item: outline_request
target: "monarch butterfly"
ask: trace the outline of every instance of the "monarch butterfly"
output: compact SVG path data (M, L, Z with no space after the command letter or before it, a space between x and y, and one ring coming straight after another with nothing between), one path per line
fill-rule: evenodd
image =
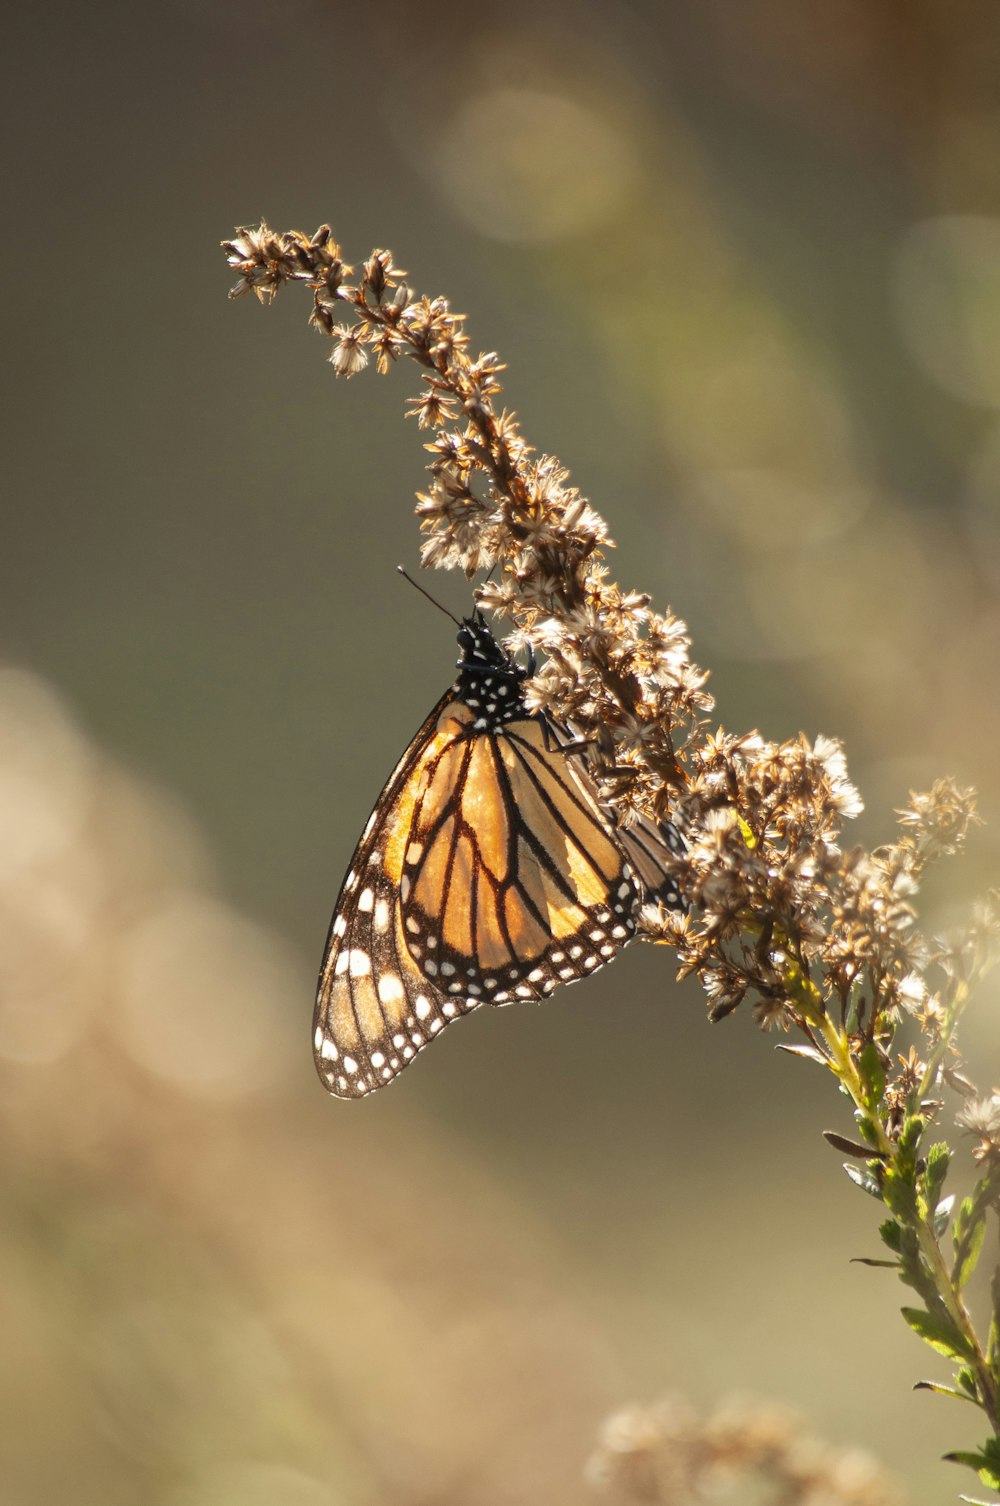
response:
M626 831L601 806L594 784L570 748L569 733L545 715L527 711L522 688L530 672L515 663L478 612L460 623L458 676L417 732L375 804L339 893L326 944L314 1015L314 1055L319 1076L330 1093L343 1098L360 1098L393 1079L449 1022L487 1002L498 1005L539 998L600 968L635 936L638 907L646 899L681 908L680 891L663 866L666 855L684 848L675 828L642 817Z

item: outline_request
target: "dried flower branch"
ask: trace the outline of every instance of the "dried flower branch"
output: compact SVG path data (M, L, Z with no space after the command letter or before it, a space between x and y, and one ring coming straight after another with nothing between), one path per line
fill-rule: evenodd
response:
M744 1401L733 1401L703 1416L681 1397L669 1396L650 1406L626 1408L606 1420L585 1474L598 1495L624 1506L692 1506L709 1500L718 1506L755 1501L779 1501L788 1506L900 1506L900 1493L873 1459L855 1450L838 1451L805 1433L795 1416L782 1408Z
M880 1231L893 1267L922 1303L902 1310L913 1331L956 1365L954 1385L921 1384L973 1402L986 1415L992 1435L981 1450L950 1455L1000 1490L1000 1278L994 1282L995 1312L989 1338L981 1341L962 1295L983 1246L988 1212L1000 1208L1000 1096L982 1097L960 1070L955 1032L973 986L993 961L1000 941L1000 895L989 896L962 935L933 943L919 931L914 900L927 866L961 850L975 817L975 794L946 779L910 797L897 842L870 852L841 846L842 824L862 810L839 743L825 736L774 744L757 735L707 731L706 674L690 661L687 630L676 616L656 613L645 593L621 591L602 562L611 544L606 525L552 457L534 454L511 412L497 407L502 367L495 354L472 355L463 321L442 298L417 298L388 251L373 251L356 283L326 225L313 234L239 229L223 247L239 278L231 297L253 291L267 303L286 282L304 282L314 296L311 323L333 342L330 359L338 375L356 375L373 355L380 373L405 354L423 368L423 391L410 410L431 436L430 485L417 497L425 566L498 574L475 590L478 605L517 625L508 646L536 649L545 659L528 686L529 704L573 724L587 745L605 797L619 809L669 813L686 835L687 852L673 861L691 905L687 914L646 911L646 934L677 949L681 975L698 974L716 1021L748 999L759 1025L795 1032L799 1041L783 1048L826 1067L853 1105L858 1140L832 1133L830 1142L854 1158L846 1170L888 1213ZM960 1124L977 1136L978 1183L958 1207L941 1193L952 1154L946 1142L927 1146L930 1125L942 1114L946 1086L969 1099ZM898 1051L900 1029L910 1044Z
M231 296L252 291L269 302L284 282L304 281L314 294L311 323L334 341L330 359L339 375L361 371L370 348L381 372L404 353L425 369L423 394L411 406L420 426L433 432L430 486L418 499L425 566L463 569L468 577L499 567L500 579L477 590L480 607L514 620L520 630L515 647L530 643L548 657L531 687L532 704L574 722L582 737L592 740L615 787L608 792L656 802L665 785L683 781L677 754L712 703L704 691L705 675L688 662L686 630L676 618L653 613L646 594L620 592L600 562L611 543L606 526L552 457L536 456L521 436L514 414L494 408L502 366L494 354L471 356L462 317L451 312L445 299L415 298L388 251L373 251L356 285L327 226L310 238L298 232L277 234L264 227L242 230L224 248L240 279ZM342 322L349 310L355 323Z

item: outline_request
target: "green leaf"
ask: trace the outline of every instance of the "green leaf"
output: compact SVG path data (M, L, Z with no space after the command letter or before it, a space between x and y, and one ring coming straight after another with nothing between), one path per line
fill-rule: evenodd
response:
M851 1257L849 1263L858 1263L869 1267L899 1270L899 1262L873 1258L869 1257Z
M916 1160L920 1142L926 1127L925 1120L919 1115L912 1115L905 1120L898 1144L899 1161L902 1166L916 1168Z
M872 1154L877 1154L883 1159L888 1159L886 1153L876 1150L882 1138L880 1122L872 1116L862 1113L859 1109L855 1116L859 1131L866 1143L873 1147Z
M893 1219L887 1219L879 1227L879 1234L885 1244L897 1254L902 1253L903 1243L903 1231L899 1223Z
M1000 1467L983 1454L969 1451L956 1451L943 1456L944 1462L952 1462L964 1465L976 1471L981 1481L993 1489L1000 1489Z
M934 1277L921 1256L917 1236L911 1228L903 1228L901 1232L900 1265L900 1278L903 1283L911 1287L919 1293L928 1311L938 1311L940 1299Z
M829 1058L812 1046L793 1044L778 1044L775 1049L812 1061L827 1068L832 1067Z
M844 1163L844 1170L853 1182L874 1197L880 1201L884 1201L882 1190L874 1176L867 1170L849 1163Z
M880 1053L874 1042L868 1042L861 1052L858 1063L860 1070L864 1100L869 1110L875 1111L884 1093L886 1078L885 1070Z
M976 1211L975 1200L970 1196L963 1199L955 1219L954 1242L957 1251L960 1241L964 1238L974 1219Z
M996 1490L1000 1490L1000 1469L993 1463L979 1469L979 1477L981 1481L992 1489Z
M834 1131L823 1131L823 1137L829 1144L842 1153L864 1160L885 1160L884 1156L870 1147L852 1140Z
M979 1393L974 1372L970 1367L962 1366L956 1371L955 1378L956 1383L974 1402L979 1403Z
M901 1311L905 1321L922 1339L938 1352L952 1359L959 1361L973 1359L973 1351L965 1337L946 1314L933 1314L920 1309L903 1307Z
M737 822L742 836L747 847L752 850L756 848L758 844L752 829L742 816L737 813Z
M954 1195L949 1195L940 1202L934 1210L933 1219L933 1225L935 1236L939 1239L946 1233L955 1200Z
M987 1225L984 1213L970 1228L958 1248L952 1274L952 1279L958 1291L964 1287L976 1266L985 1240Z
M974 1399L961 1390L951 1387L935 1381L923 1380L914 1384L913 1390L926 1390L967 1402L973 1402Z
M929 1206L934 1207L939 1203L942 1189L950 1164L952 1154L949 1146L943 1142L938 1142L929 1149L926 1160L925 1177L925 1194Z
M1000 1369L1000 1314L1000 1269L995 1269L991 1281L991 1298L992 1312L987 1351L987 1357L995 1377Z
M905 1222L913 1222L917 1213L917 1198L913 1173L894 1166L886 1171L882 1181L882 1195L885 1203L895 1215Z

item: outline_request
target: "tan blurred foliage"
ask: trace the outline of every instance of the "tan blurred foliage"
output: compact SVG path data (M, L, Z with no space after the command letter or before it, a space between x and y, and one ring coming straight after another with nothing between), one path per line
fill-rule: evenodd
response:
M330 1141L318 1086L290 1081L291 1052L307 1042L311 980L275 936L222 900L196 829L174 800L123 770L87 740L52 690L35 676L10 667L0 673L0 821L6 837L0 887L0 1124L7 1149L2 1184L6 1475L24 1502L57 1497L65 1480L76 1480L74 1499L160 1499L183 1503L481 1499L481 1478L495 1469L554 1500L574 1498L574 1477L551 1476L564 1432L582 1427L595 1401L593 1338L578 1310L552 1303L544 1244L515 1206L430 1124L398 1143L391 1118L374 1130L361 1116Z

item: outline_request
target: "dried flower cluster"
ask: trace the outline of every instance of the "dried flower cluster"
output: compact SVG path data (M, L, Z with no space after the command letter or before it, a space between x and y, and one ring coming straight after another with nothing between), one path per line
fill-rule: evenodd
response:
M709 1501L718 1506L755 1501L780 1503L784 1506L899 1506L900 1493L873 1459L856 1451L838 1451L805 1433L798 1419L783 1409L751 1402L733 1402L703 1416L681 1398L670 1395L652 1406L627 1408L608 1419L601 1430L597 1448L587 1465L587 1479L600 1495L626 1506L690 1506Z
M531 704L569 721L592 743L612 801L626 794L656 804L663 786L683 781L677 753L712 704L704 689L705 675L689 662L686 630L675 617L654 613L645 593L624 593L609 579L601 557L612 544L605 524L551 456L536 456L521 436L514 414L494 409L502 366L495 354L471 355L463 321L443 299L415 298L388 251L374 251L355 285L327 226L310 238L297 231L279 235L264 227L243 230L224 247L240 278L233 296L252 290L269 301L284 281L305 281L313 291L312 323L335 341L330 359L339 375L361 371L371 349L381 372L404 353L425 369L423 394L411 406L420 426L434 431L429 488L419 496L417 511L424 532L423 563L440 568L461 568L470 578L479 571L499 571L499 579L476 592L481 609L514 619L520 631L510 640L512 649L531 645L547 657L531 686ZM336 322L339 309L353 314L354 324Z
M673 862L690 904L688 914L646 912L646 933L676 947L682 974L698 974L717 1020L749 998L758 1023L799 1033L790 1050L828 1068L853 1104L858 1138L827 1136L853 1159L848 1172L888 1210L881 1232L900 1278L920 1295L923 1307L903 1309L911 1328L957 1365L955 1391L984 1409L994 1435L980 1452L953 1456L1000 1489L1000 1295L992 1337L981 1342L961 1294L982 1247L986 1215L1000 1203L1000 1117L996 1098L982 1098L960 1069L954 1035L972 986L994 958L1000 938L1000 901L993 895L962 936L934 943L920 933L914 901L926 866L961 849L975 816L974 794L945 779L909 798L898 841L872 852L841 846L842 824L862 809L839 743L824 737L773 744L758 736L706 731L706 675L691 662L686 628L675 616L653 612L646 594L619 590L602 561L611 544L606 526L555 460L531 451L510 412L496 408L502 367L495 354L472 356L463 322L442 299L415 298L388 251L373 252L356 283L326 225L312 236L274 231L241 229L223 248L240 278L232 296L252 291L268 302L285 282L305 282L313 294L312 324L333 340L331 360L339 375L355 375L373 353L380 372L405 353L423 367L423 391L412 407L419 424L432 433L429 487L417 500L425 565L496 574L475 591L479 606L516 623L509 647L536 649L545 659L528 686L529 704L571 724L587 747L606 799L627 819L629 809L672 815L688 846ZM959 1205L940 1195L951 1151L923 1143L947 1085L977 1103L965 1109L964 1125L978 1136L979 1183ZM904 1054L892 1052L901 1020L913 1039Z

